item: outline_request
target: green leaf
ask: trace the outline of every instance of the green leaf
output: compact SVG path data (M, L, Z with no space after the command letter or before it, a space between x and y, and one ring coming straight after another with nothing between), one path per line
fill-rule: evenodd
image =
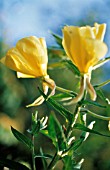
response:
M103 100L108 104L110 103L109 99L105 97L105 96L101 89L97 89L99 90L96 90L99 97Z
M64 164L63 170L73 170L74 166L73 168L73 163L72 156L68 155L63 158Z
M44 154L42 155L34 155L36 156L33 158L37 158L38 156L38 158L51 159L53 158L53 156L49 154Z
M72 147L70 148L73 149L75 151L78 149L84 140L84 137L80 137L80 139L79 139L74 142Z
M110 121L110 117L99 115L95 113L90 111L91 110L85 109L82 108L81 111L81 113L84 113L89 114L94 117L100 119L108 121ZM109 111L109 106L108 109Z
M81 124L77 123L74 125L74 129L76 129L84 131L95 134L107 137L110 137L110 135L106 135L96 131L88 128Z
M24 144L31 149L33 148L33 144L31 140L26 136L18 131L12 127L11 126L11 130L13 134L16 138L16 139Z
M49 136L50 136L52 140L54 145L56 146L59 151L62 151L66 149L67 145L66 140L62 127L55 116L56 115L51 114L49 120L48 130Z
M108 58L105 58L99 61L93 68L93 70L94 70L101 66L110 60L110 57L106 57Z
M82 102L82 104L87 105L92 105L104 108L106 108L106 106L102 105L97 102L93 101L85 100Z
M110 79L108 80L107 80L99 84L97 84L93 87L97 89L98 89L110 83Z
M51 98L50 97L47 101L48 103L52 105L55 110L57 111L69 121L71 121L71 120L73 117L73 115L70 111L65 108L60 104Z
M33 122L32 126L32 130L31 130L33 135L36 136L37 136L39 131L40 131L40 120L38 118L37 122Z
M74 95L69 94L65 93L60 93L58 94L57 94L51 97L53 99L59 101L64 101L70 99L72 99L73 96L76 96Z
M48 96L47 96L39 89L40 92L46 100L47 102L48 103L53 106L54 109L56 110L69 121L71 121L73 117L73 115L70 111L65 108L60 104L53 99L51 98L53 97L48 98Z
M74 159L74 153L73 149L71 150L69 150L68 154L64 157L63 158L64 165L63 170L74 170L74 165L75 167L76 163Z
M5 167L9 168L13 170L30 170L30 169L23 165L19 163L8 159L3 159L5 158L0 157L0 165L1 165Z
M62 37L56 34L51 32L51 33L55 39L58 45L62 48L63 48L62 43Z
M42 148L40 148L41 159L43 164L43 170L47 170L47 163L45 158L44 155Z
M60 99L65 98L70 97L70 95L65 93L60 93L58 94L57 94L51 97L52 99L57 100L62 100Z
M40 131L42 134L49 138L50 138L48 131L49 130L44 130L44 129Z
M77 67L73 64L71 60L66 60L62 61L65 62L68 68L72 71L78 76L80 76L80 72Z

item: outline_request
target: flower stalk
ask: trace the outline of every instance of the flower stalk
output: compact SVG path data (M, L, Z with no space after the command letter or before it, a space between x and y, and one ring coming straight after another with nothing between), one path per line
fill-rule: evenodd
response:
M32 141L33 145L32 150L32 166L33 164L32 170L36 170L35 159L35 138L33 134L32 137Z

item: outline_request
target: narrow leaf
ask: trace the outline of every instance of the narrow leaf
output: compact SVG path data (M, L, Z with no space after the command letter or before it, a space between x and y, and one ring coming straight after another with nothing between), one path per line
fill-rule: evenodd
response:
M74 95L69 96L71 95L64 93L61 93L57 94L53 96L52 95L52 99L59 101L63 101L67 99L72 99L72 96Z
M62 43L62 37L56 34L51 32L51 33L54 37L58 45L62 48L63 48Z
M50 117L49 121L48 130L50 136L53 142L59 151L61 151L65 150L67 145L66 140L62 127L55 116L56 115L51 114Z
M38 135L38 133L40 130L40 120L38 118L37 122L33 122L32 129L32 133L34 136Z
M69 69L71 69L71 71L72 71L78 76L80 76L80 72L76 66L70 61L72 60L64 60L64 61Z
M8 159L3 159L5 158L0 157L0 165L1 165L5 167L9 168L13 170L30 170L30 169L23 165L19 163Z
M73 114L68 110L65 108L60 104L51 98L50 98L46 101L53 106L55 110L56 110L69 121L71 121L72 117L73 119Z
M108 104L110 104L110 102L108 98L107 99L101 89L97 89L99 90L96 90L99 97L103 100Z
M110 83L110 79L108 80L107 80L99 84L97 84L93 87L97 89L98 89Z
M40 157L40 158L49 159L47 158L52 159L53 157L53 156L48 154L45 154L41 155L35 155L34 159L35 158Z
M26 136L18 131L12 127L11 126L11 130L13 134L16 138L16 139L24 144L31 149L32 149L33 145L31 140Z
M110 137L110 135L106 135L96 131L88 128L81 124L77 123L74 125L74 129L82 130L88 132L99 135L107 137Z
M73 119L73 114L68 110L65 108L60 104L53 99L51 98L53 97L48 98L48 96L47 96L39 89L40 92L49 104L52 105L55 110L56 110L69 121L71 121L72 117Z
M79 139L72 143L69 149L70 151L71 149L75 151L79 148L83 141L84 141L85 137L81 135L80 139Z
M93 68L93 70L94 70L101 66L107 62L110 61L110 57L106 57L108 58L105 58L99 61Z
M64 165L63 170L74 170L75 160L74 162L73 156L73 152L75 151L71 150L70 150L66 156L64 157L63 158Z
M82 102L85 106L85 104L88 105L92 105L104 108L106 108L106 106L102 105L97 102L93 101L85 100Z
M43 165L43 169L46 170L47 170L47 163L44 157L43 158L44 154L42 148L40 148L40 153L42 157L41 158Z

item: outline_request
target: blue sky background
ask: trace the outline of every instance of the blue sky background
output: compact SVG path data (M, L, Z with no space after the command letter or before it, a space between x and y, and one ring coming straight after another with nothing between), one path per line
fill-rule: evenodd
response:
M107 23L107 30L105 40L107 43L109 47L110 45L110 1L108 0L54 0L0 0L0 37L2 37L6 43L10 45L10 46L15 45L16 41L21 38L26 36L35 35L39 37L45 37L48 45L50 45L54 43L53 38L50 33L49 30L53 32L61 34L61 29L65 24L70 25L78 25L83 22L88 24L88 20L91 20L92 24L95 22L102 23L104 22Z

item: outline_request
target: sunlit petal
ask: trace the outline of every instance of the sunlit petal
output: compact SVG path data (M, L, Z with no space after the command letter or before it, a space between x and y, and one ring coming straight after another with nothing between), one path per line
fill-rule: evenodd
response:
M14 47L8 50L5 57L1 59L1 62L8 67L13 70L22 73L28 75L28 77L39 77L46 76L47 74L47 66L48 60L46 44L45 39L41 38L38 38L34 36L30 36L30 37L23 38L17 42L16 47ZM25 78L25 76L23 75L20 76L23 78ZM19 77L19 73L18 74Z

